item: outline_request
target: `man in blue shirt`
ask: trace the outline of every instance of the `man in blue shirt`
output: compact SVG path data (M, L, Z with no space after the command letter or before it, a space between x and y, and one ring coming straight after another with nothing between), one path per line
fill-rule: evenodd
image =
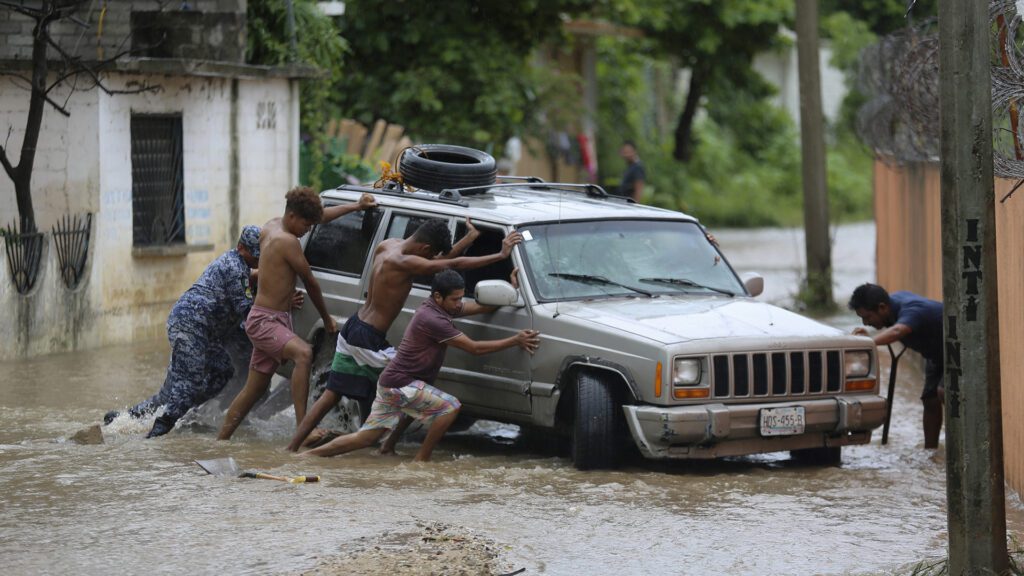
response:
M943 417L943 303L905 291L887 293L885 289L875 284L867 283L855 288L848 305L862 320L864 325L880 330L872 336L876 345L885 345L898 341L920 354L925 360L925 383L921 398L924 407L923 426L926 448L937 448ZM865 329L858 327L853 332L858 335L869 335Z
M128 413L135 419L153 413L163 405L164 411L156 420L146 438L160 436L170 431L182 415L217 395L232 378L234 370L225 344L238 343L233 349L251 350L251 345L241 326L252 305L260 250L259 241L260 227L248 224L243 229L236 247L224 253L210 264L195 283L178 299L167 320L167 333L171 348L171 358L163 386L155 395L129 409ZM111 410L103 418L108 425L120 413Z
M622 145L620 149L620 156L627 161L627 167L624 173L620 184L618 188L615 192L616 195L632 199L639 204L643 195L643 191L646 178L645 170L637 151L636 146L632 141L626 140Z

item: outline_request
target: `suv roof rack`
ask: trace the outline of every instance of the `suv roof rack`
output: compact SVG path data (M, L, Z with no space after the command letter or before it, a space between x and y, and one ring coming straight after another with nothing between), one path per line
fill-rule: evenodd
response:
M627 203L635 203L633 199L611 195L601 186L594 184L564 183L547 183L536 177L526 177L531 179L527 185L528 188L572 192L584 194L588 197L610 200L621 200ZM458 188L443 189L438 197L453 201L461 201L463 196L479 195L495 188L521 188L525 185L518 183L501 183L495 184Z
M400 187L392 183L388 183L382 188L375 188L371 186L344 184L338 186L333 190L364 192L376 195L392 196L406 198L449 204L467 207L469 204L458 195L446 195L444 191L437 193L428 190L420 189L410 192L405 191Z
M502 175L498 175L495 177L499 180L513 180L524 181L532 183L543 183L545 182L542 178L534 176L520 176Z

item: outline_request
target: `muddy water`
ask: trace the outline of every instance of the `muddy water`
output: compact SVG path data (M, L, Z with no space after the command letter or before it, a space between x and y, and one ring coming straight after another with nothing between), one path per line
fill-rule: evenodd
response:
M282 452L292 424L285 413L244 425L231 443L215 442L216 409L157 441L142 439L149 423L116 422L107 428L103 445L79 445L63 440L81 428L97 422L107 409L136 402L155 390L162 378L167 355L166 343L146 343L0 364L0 558L6 574L287 574L311 568L322 558L419 530L418 526L440 521L498 544L506 566L540 574L890 574L924 558L945 553L945 475L942 457L920 449L919 367L903 360L890 442L846 449L842 468L798 467L783 454L709 462L662 464L642 461L616 472L577 472L567 460L531 453L517 443L515 426L484 424L444 439L431 464L411 464L416 444L400 445L401 457L379 457L367 452L314 462ZM192 459L232 456L244 467L280 474L321 474L321 484L297 485L203 475ZM715 232L739 269L747 257L773 282L789 273L785 265L766 272L763 257L731 246L791 243L791 232ZM1013 495L1007 509L1011 532L1024 535L1024 513ZM855 317L842 314L827 320L845 329L853 328Z

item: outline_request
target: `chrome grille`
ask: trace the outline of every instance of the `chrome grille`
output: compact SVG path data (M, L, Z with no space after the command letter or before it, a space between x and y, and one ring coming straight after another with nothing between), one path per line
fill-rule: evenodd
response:
M841 350L813 350L786 352L761 352L712 355L712 390L715 398L743 397L780 397L837 393L842 389L843 370Z

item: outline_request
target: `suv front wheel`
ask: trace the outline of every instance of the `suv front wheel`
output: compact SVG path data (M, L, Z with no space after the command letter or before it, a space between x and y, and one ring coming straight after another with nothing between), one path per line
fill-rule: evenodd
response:
M609 377L581 370L576 379L575 412L572 441L572 457L576 468L581 470L617 468L623 455L623 439L622 435L625 431L625 422L620 401L616 397L613 383Z

